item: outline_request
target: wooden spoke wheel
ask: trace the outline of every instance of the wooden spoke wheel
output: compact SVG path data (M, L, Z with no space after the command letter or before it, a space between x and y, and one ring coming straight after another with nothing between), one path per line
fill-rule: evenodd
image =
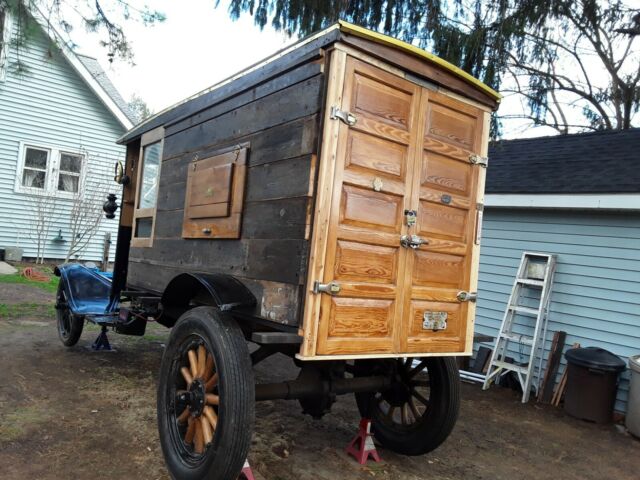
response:
M186 312L175 325L163 357L158 392L158 419L161 443L168 469L174 478L185 479L202 479L235 480L240 472L248 452L253 428L254 416L255 389L249 352L242 332L231 316L209 307L198 307Z
M64 345L69 347L75 345L78 341L82 333L84 325L84 316L77 316L72 313L68 305L66 296L61 280L57 288L56 300L56 308L57 328L59 337Z
M356 398L361 415L372 420L372 428L376 438L383 446L398 453L409 455L420 455L435 449L448 437L458 417L460 399L459 394L460 389L458 369L453 358L430 357L422 359L405 358L407 359L368 361L357 361L355 367L356 376L363 375L387 375L392 377L391 387L383 392L369 393L357 393Z

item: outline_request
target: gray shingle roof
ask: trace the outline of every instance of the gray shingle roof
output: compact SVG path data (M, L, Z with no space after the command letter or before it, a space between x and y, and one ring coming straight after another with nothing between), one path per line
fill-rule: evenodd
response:
M139 121L134 113L130 109L127 103L120 94L98 62L95 58L80 54L76 54L81 63L85 66L92 76L97 81L107 94L134 125Z
M542 194L556 193L560 194L583 193L640 193L640 128L623 131L608 131L580 134L500 141L490 145L486 189L486 193L519 194Z

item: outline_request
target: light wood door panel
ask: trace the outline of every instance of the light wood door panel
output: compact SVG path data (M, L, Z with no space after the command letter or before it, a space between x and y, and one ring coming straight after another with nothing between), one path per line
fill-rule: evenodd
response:
M321 294L315 354L319 356L463 352L466 347L469 306L457 299L458 292L469 289L476 217L478 166L471 163L469 155L481 152L483 111L427 89L347 55L340 109L354 114L357 120L354 126L339 122L334 170L330 181L333 187L328 217L327 246L323 268L323 283L337 282L341 289L336 295ZM447 329L439 331L424 330L423 323L425 312L444 312L447 316ZM416 234L430 242L415 250L402 247L399 239L406 234ZM412 226L405 215L408 210L416 211L416 222Z
M410 136L416 132L415 117L419 100L419 87L362 62L349 57L346 64L345 84L341 109L356 115L358 121L352 126L341 124L339 137L344 146L339 146L334 181L324 282L337 281L342 289L337 296L322 295L317 354L391 353L398 350L402 299L399 279L406 254L400 246L399 238L403 230L404 212L410 202L412 178L407 175L409 163L413 162Z
M470 162L471 154L479 153L483 123L482 111L434 92L423 92L420 110L424 117L415 165L414 201L417 208L417 222L414 228L419 236L428 240L430 244L423 246L407 259L406 272L410 277L405 286L404 307L408 313L405 318L402 351L410 353L437 352L464 352L466 347L467 329L470 324L468 303L458 301L457 294L461 291L469 291L471 284L472 252L475 239L477 184L479 167ZM444 312L447 316L447 328L443 330L427 330L422 327L425 312Z

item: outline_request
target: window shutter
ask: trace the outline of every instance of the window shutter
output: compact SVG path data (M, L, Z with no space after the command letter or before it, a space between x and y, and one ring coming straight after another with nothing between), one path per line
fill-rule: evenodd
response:
M194 160L188 167L188 172L182 238L240 238L240 233L246 171L246 159L248 147L240 146L233 150L211 156L206 158Z

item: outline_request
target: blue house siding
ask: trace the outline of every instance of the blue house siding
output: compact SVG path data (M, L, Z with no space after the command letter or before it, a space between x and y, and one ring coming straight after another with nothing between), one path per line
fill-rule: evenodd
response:
M10 65L17 60L16 51L10 48L8 58L9 66L4 81L0 81L0 247L20 245L26 257L36 257L36 246L29 234L33 214L29 195L14 192L18 171L20 142L38 146L49 146L73 152L84 151L87 156L85 192L113 185L110 191L119 193L112 182L114 161L124 159L124 148L115 144L116 139L124 133L125 129L105 106L43 32L39 32L29 39L29 47L20 51L20 61L26 64L29 72L19 77L13 72ZM116 239L117 221L105 221L89 246L81 254L82 259L101 259L104 234L109 231ZM70 200L59 199L58 219L52 224L48 237L53 238L61 228L64 239L69 239L68 214L71 204ZM47 240L45 248L45 258L64 258L68 247L68 242L60 245Z
M554 331L563 330L567 332L567 348L577 341L583 346L600 346L620 356L626 361L628 356L640 353L640 213L592 213L573 211L507 210L489 208L485 211L481 252L476 323L476 332L495 336L499 328L521 256L523 251L557 253L557 268L552 293L544 358L546 359ZM616 404L616 410L626 411L629 372L622 376ZM528 350L520 351L516 344L510 355L516 360L527 358ZM516 318L516 332L526 334L528 330L525 319ZM532 291L527 296L532 302L536 293ZM559 375L564 371L564 359Z

